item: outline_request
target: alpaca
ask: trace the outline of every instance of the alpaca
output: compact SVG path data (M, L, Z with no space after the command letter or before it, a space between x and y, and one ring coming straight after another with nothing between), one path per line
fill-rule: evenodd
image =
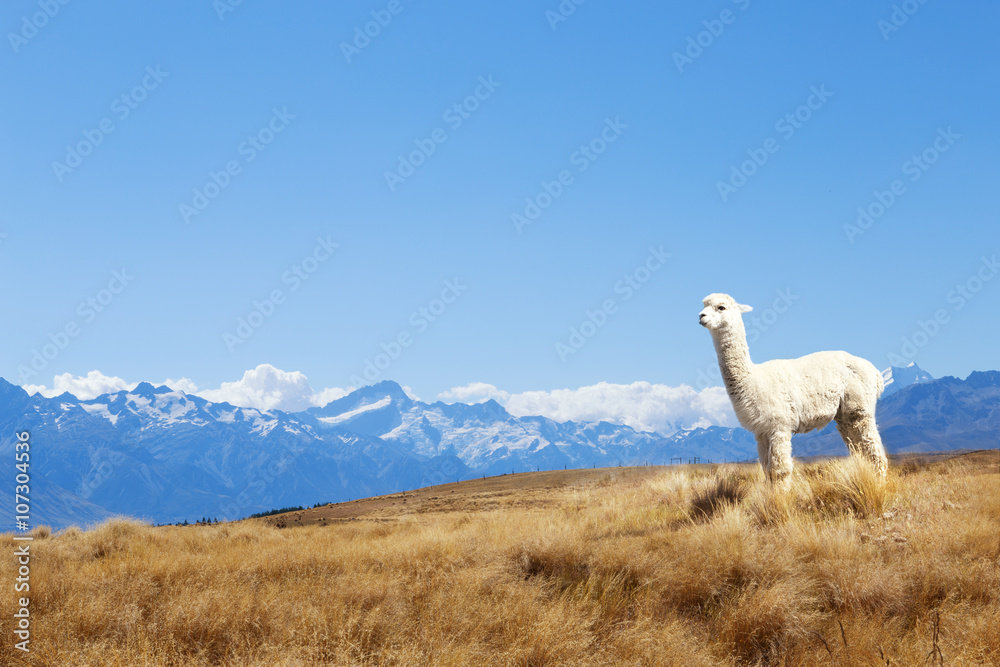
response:
M753 309L738 303L729 295L716 293L705 297L698 322L711 331L725 386L740 424L755 435L760 463L772 485L786 489L790 488L792 468L791 435L820 428L835 420L840 434L852 455L863 455L873 464L878 475L885 478L888 460L875 423L876 403L884 388L883 376L870 362L842 351L817 352L795 359L779 359L756 364L751 361L741 314Z

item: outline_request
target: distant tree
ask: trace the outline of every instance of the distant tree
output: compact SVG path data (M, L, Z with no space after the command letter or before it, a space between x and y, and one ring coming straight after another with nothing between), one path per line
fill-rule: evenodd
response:
M270 510L262 512L251 514L249 518L258 518L295 511L304 511L303 506L297 506L293 507L288 507Z

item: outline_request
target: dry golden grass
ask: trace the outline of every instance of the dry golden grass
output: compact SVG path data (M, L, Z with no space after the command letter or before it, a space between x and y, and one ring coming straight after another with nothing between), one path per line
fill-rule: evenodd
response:
M574 485L570 472L530 489L523 476L516 491L467 485L461 493L445 487L423 493L425 504L381 501L356 518L324 518L306 526L278 529L268 520L183 528L157 528L119 519L89 531L35 532L31 575L32 653L27 657L12 648L10 620L15 608L11 585L0 595L1 663L21 665L634 665L923 665L940 656L948 666L1000 664L1000 453L990 453L893 467L888 485L877 485L866 468L842 460L799 466L792 495L772 494L755 466L588 472ZM0 557L3 581L12 582L15 560ZM4 536L3 553L12 554L14 542Z

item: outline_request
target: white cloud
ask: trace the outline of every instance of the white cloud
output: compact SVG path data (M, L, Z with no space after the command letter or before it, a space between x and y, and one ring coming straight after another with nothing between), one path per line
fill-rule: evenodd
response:
M348 395L354 388L347 388L347 389L332 387L334 388L326 388L316 393L311 397L310 401L313 406L318 406L322 407L331 402Z
M238 406L255 408L261 410L279 409L289 411L301 410L312 406L309 399L314 393L305 375L298 371L286 372L267 364L261 364L257 368L246 371L240 380L232 382L223 382L218 389L201 390L198 395L212 402L225 402Z
M67 392L82 400L89 400L106 393L114 393L124 390L132 391L139 383L129 382L117 376L108 376L97 370L92 370L84 376L74 376L69 372L54 376L51 388L44 385L24 384L23 388L30 394L37 393L50 398ZM163 384L175 390L182 391L189 394L197 393L197 386L189 378L181 378L177 380L168 379L160 383L152 383L156 385Z
M627 425L641 431L657 431L668 435L682 429L712 425L735 426L737 422L724 387L709 387L699 392L686 384L675 387L645 382L637 382L627 385L602 382L576 389L565 389L550 391L531 391L512 394L485 383L477 382L448 390L439 395L439 399L482 402L491 398L501 403L514 416L540 415L559 421L604 421Z
M54 376L51 389L43 385L24 385L24 389L30 394L39 393L46 397L53 397L68 392L82 400L89 400L102 394L134 388L138 383L129 383L119 377L105 375L99 371L93 369L85 376L74 376L68 372L63 374Z
M241 379L233 382L223 382L218 389L200 389L190 378L169 379L153 385L164 384L172 389L199 396L213 402L227 402L239 407L250 407L262 410L300 411L315 406L320 406L348 394L353 388L327 388L315 393L305 375L297 371L289 372L283 371L269 364L261 364L254 369L246 371ZM51 388L41 385L24 385L24 389L30 394L38 393L49 398L67 391L82 400L92 399L102 394L134 389L139 384L93 370L85 376L74 376L69 373L55 376Z
M162 384L165 385L173 390L183 392L187 394L197 394L198 388L194 382L187 378L183 377L176 380L167 378Z
M474 382L467 385L450 389L438 395L438 399L446 401L453 401L469 403L478 403L493 399L500 403L504 403L511 397L508 392L500 390L495 386L491 384L479 382Z
M246 371L240 380L233 382L223 382L219 389L199 391L198 395L214 402L226 402L243 407L251 407L263 410L276 409L291 412L300 411L318 405L323 405L349 393L351 389L326 388L317 393L311 387L306 376L299 371L285 372L269 364L260 364L254 369Z

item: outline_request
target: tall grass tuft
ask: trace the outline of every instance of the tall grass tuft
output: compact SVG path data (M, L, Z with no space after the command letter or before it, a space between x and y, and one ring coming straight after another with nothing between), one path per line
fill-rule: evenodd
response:
M891 507L898 487L899 475L892 469L885 479L878 476L873 466L858 457L849 457L830 462L821 468L821 474L809 478L809 485L817 507L822 512L827 514L850 513L859 518L876 517L888 511Z
M703 520L711 517L723 509L738 505L748 494L758 480L758 476L753 471L742 468L722 466L712 477L701 481L699 487L694 492L690 505L692 518L696 520Z

